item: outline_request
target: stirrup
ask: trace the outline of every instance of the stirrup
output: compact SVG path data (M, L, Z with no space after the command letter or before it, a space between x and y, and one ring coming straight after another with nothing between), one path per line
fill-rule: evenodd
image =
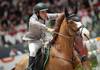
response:
M26 70L32 70L32 68L33 62L30 66L25 69Z
M24 70L32 70L32 68L31 67L28 67Z
M49 40L48 42L45 42L44 47L45 48L47 48L50 44Z

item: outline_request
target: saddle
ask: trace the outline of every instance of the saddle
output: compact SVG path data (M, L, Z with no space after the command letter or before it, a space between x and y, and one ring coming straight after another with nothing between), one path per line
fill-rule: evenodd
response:
M45 47L40 48L38 52L37 51L37 55L35 59L36 61L34 65L35 65L34 68L34 70L44 70L45 68L46 63L47 64L49 56L50 49L51 45L49 44L48 43L46 48L43 48Z

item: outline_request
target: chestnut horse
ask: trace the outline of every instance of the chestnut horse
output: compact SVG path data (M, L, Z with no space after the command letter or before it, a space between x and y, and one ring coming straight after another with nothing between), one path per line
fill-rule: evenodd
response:
M72 48L74 48L75 40L76 35L77 31L80 31L82 25L81 24L79 21L79 19L75 14L74 12L72 15L69 15L67 10L66 10L64 15L63 15L58 18L56 24L57 22L57 27L55 28L56 30L54 31L57 31L53 33L55 33L55 37L54 35L55 38L53 42L53 47L51 47L50 51L50 55L49 60L45 68L45 70L75 70L75 69L79 64L81 65L80 59L77 57L75 52L73 51L76 51ZM87 60L81 63L84 65L82 66L84 70L91 70L89 61ZM84 48L86 53L88 52L87 49L88 48ZM85 29L84 27L83 30ZM78 24L77 22L78 20ZM87 55L88 57L88 54Z
M52 45L53 47L50 48L50 54L49 59L45 67L45 70L75 70L75 66L76 68L78 64L81 64L81 62L79 58L75 56L77 55L75 54L74 49L74 45L75 37L77 32L80 28L79 24L82 24L80 23L75 22L77 21L77 17L76 19L75 14L70 16L68 13L67 9L65 12L65 14L64 14L59 17L58 18L56 24L57 22L57 26L56 29L54 33L57 34L53 37L55 37L54 41ZM21 67L18 67L19 68L19 69L20 70L20 68L22 68L22 66L20 65ZM16 67L17 69L17 66L16 65L15 70L17 70ZM27 61L26 59L25 63ZM24 67L25 69L25 66Z
M58 21L58 25L60 26L57 27L59 31L57 34L56 38L54 39L56 39L53 45L53 47L51 47L50 51L50 55L49 60L45 68L45 70L74 70L74 66L75 68L79 63L79 62L75 56L73 48L74 46L75 37L77 32L79 28L78 26L77 28L77 24L70 18L71 19L66 18L69 17L68 13L66 12L68 14L64 14L66 15L66 17L63 15L58 18L59 20Z

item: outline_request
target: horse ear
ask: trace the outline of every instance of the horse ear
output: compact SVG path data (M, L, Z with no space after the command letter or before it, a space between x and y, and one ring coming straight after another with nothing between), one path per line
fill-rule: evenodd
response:
M78 3L76 2L74 10L74 13L77 14L78 8Z
M68 7L73 10L71 11L75 14L77 14L78 8L78 1L77 0L71 1L73 0L68 0Z
M69 15L67 8L64 9L65 17L66 17L70 16Z

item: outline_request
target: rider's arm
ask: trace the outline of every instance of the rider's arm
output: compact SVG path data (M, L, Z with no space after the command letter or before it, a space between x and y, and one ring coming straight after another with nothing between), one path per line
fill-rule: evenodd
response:
M47 31L52 32L55 30L51 28L47 28Z
M48 13L48 19L54 20L59 16L65 13Z
M47 31L52 32L55 30L51 28L49 28L44 24L35 20L36 19L30 19L30 24L32 25L36 24L37 25L43 30Z

